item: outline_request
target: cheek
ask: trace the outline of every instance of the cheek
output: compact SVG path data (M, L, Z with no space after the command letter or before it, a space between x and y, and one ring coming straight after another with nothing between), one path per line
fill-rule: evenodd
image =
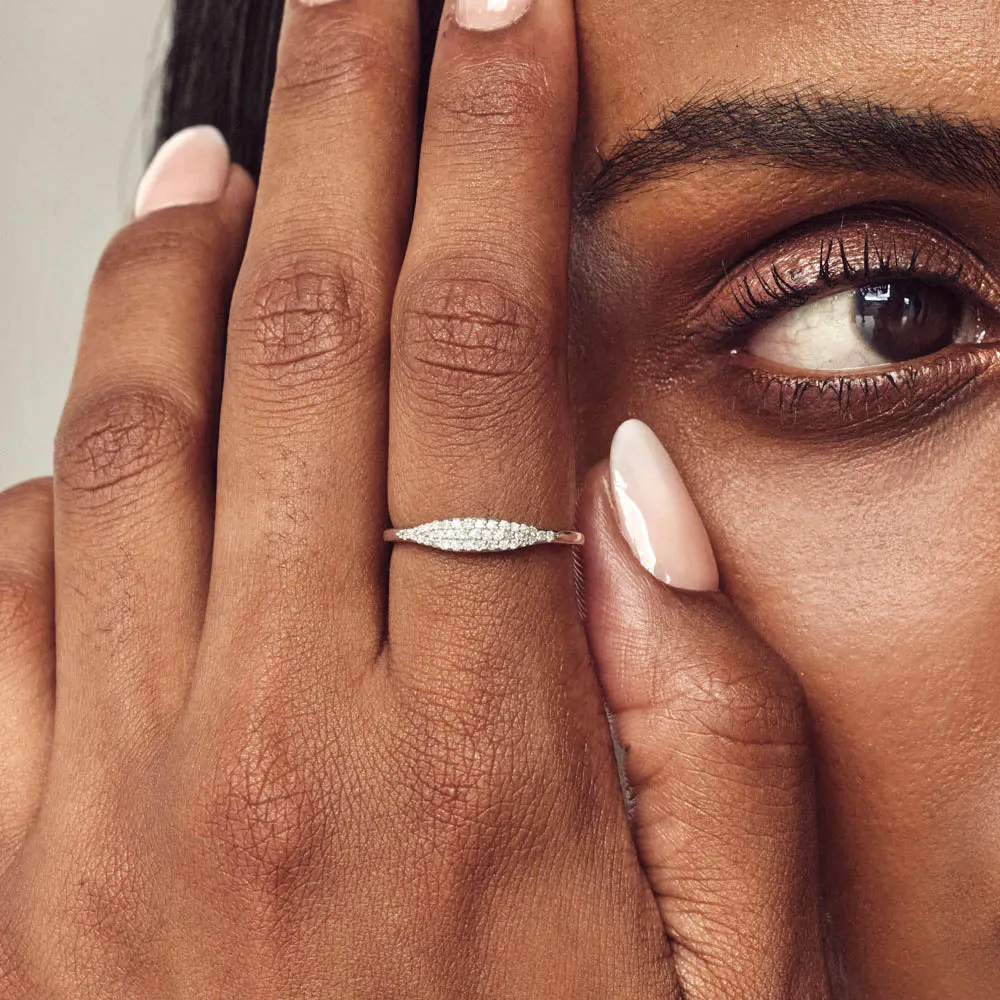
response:
M581 408L581 457L589 464L619 420L636 415L655 428L678 463L710 528L728 591L758 630L798 673L806 690L816 730L826 884L845 965L881 996L900 989L898 971L915 952L927 958L917 971L954 966L956 953L978 952L968 975L1000 977L1000 495L994 485L1000 481L1000 404L963 402L920 434L879 443L860 435L824 445L783 436L775 425L769 433L755 433L719 400L708 400L680 386L673 393L641 385L641 378L586 397ZM915 980L912 996L924 996Z
M868 966L871 948L902 959L915 947L932 961L954 962L954 948L982 947L980 962L1000 976L1000 949L997 942L1000 858L999 805L1000 662L996 625L1000 602L1000 450L993 446L996 415L983 406L978 414L956 409L950 425L929 431L923 439L877 447L849 443L821 448L801 442L765 443L752 437L704 442L719 458L700 462L693 440L681 445L683 466L716 540L728 589L757 628L801 675L816 728L827 885L852 964Z

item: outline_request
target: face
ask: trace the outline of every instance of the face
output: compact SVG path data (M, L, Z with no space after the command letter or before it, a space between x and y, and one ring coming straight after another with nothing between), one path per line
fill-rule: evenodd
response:
M814 720L830 930L848 997L994 997L1000 977L1000 691L995 617L1000 604L1000 445L1000 162L993 122L1000 122L1000 4L992 0L754 0L579 0L583 86L573 258L573 385L578 403L581 470L605 455L616 424L633 415L652 425L676 459L710 528L726 588L756 627L802 677Z

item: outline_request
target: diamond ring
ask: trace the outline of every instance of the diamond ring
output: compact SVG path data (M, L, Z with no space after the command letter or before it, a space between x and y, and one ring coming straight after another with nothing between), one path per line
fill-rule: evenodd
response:
M409 542L446 551L465 552L510 551L544 544L579 545L584 544L584 536L579 532L568 530L546 530L522 523L486 518L459 518L430 522L409 528L385 530L384 540L390 542Z

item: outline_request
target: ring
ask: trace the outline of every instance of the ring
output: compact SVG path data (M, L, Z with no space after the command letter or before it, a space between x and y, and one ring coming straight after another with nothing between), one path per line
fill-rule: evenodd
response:
M486 518L459 518L430 522L408 528L386 530L383 537L386 542L409 542L446 551L467 552L509 551L545 544L582 545L585 537L580 532L569 530L546 530L522 523Z

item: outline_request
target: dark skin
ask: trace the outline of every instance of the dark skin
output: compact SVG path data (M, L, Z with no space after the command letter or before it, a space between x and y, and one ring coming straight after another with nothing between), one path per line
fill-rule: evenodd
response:
M953 405L945 405L941 373L922 373L911 394L883 387L883 404L853 408L846 421L811 388L802 395L798 432L774 389L733 407L744 396L687 333L697 324L684 322L729 268L775 238L777 249L756 256L764 271L780 256L792 226L858 205L892 201L958 238L994 270L1000 262L995 193L923 181L900 170L793 170L734 161L693 167L601 209L596 225L578 228L577 329L593 360L585 372L614 372L614 387L581 392L582 463L597 461L617 420L639 414L666 440L707 521L723 570L724 586L760 634L793 665L805 688L817 742L826 896L841 959L861 997L993 996L1000 981L997 923L996 775L1000 697L997 692L998 517L990 501L1000 468L994 441L999 411L992 366L981 379L955 384ZM615 143L623 125L650 120L653 95L671 104L736 92L845 94L904 109L949 111L987 125L996 121L999 83L993 49L1000 9L995 3L848 3L786 2L745 4L660 2L636 5L593 2L580 5L585 87L580 162ZM871 229L909 255L911 249L892 214L875 210ZM800 254L815 259L834 224L815 225Z
M991 168L996 4L804 3L579 2L545 0L504 31L471 34L446 17L438 44L416 184L416 9L408 2L288 7L262 177L243 265L254 186L237 167L217 203L157 212L128 226L110 246L96 277L57 453L56 480L3 495L0 671L7 738L0 766L0 992L2 996L631 997L712 1000L991 998L1000 982L994 809L997 744L995 438L997 212ZM636 415L655 429L677 463L707 524L721 573L722 595L677 592L642 571L617 528L604 461L615 426ZM820 339L840 358L838 319L807 311L817 298L909 279L975 301L970 341L858 373L808 369L800 359ZM568 550L479 557L382 546L381 528L483 511L587 533L578 579ZM623 807L601 700L614 714L635 799ZM927 176L944 133L965 175ZM223 392L220 326L230 308Z

